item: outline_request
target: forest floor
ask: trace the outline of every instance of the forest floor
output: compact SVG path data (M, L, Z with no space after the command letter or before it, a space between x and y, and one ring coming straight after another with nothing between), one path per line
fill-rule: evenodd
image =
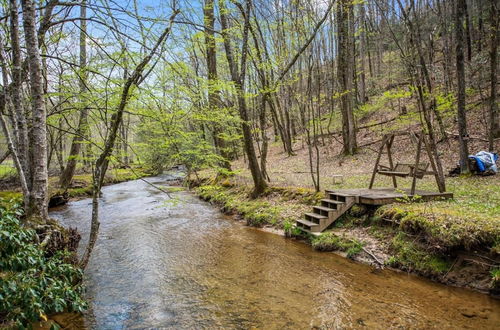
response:
M358 188L367 188L369 183L379 145L383 133L394 128L380 125L360 133L358 143L365 146L354 156L342 156L341 135L331 134L319 145L321 193L314 192L311 176L308 149L304 141L297 140L294 146L295 156L285 154L279 142L270 143L267 164L267 170L271 180L267 195L252 200L248 197L253 185L250 173L243 158L232 163L235 175L229 179L216 180L214 171L206 170L199 172L200 181L194 183L197 192L202 198L221 205L224 211L236 214L246 220L248 225L261 227L307 240L316 250L335 251L359 261L373 264L378 267L391 267L418 274L446 284L470 288L497 295L500 287L500 175L446 177L446 189L454 194L453 200L413 203L405 202L388 205L375 209L356 207L348 214L337 221L330 230L318 237L306 237L293 230L292 225L323 198L325 189ZM440 142L438 147L445 173L455 167L459 156L452 151L458 150L458 142L452 135L447 142ZM416 147L403 138L395 141L393 147L395 162L414 161ZM437 191L434 177L427 177L417 181L417 189ZM470 142L470 154L486 149L486 141L473 138ZM375 187L392 187L391 178L377 176ZM480 120L470 120L471 132L480 132ZM365 123L386 120L390 113L383 116L371 116ZM398 187L409 188L412 183L407 179L398 179ZM333 181L333 175L342 175L342 180ZM381 163L387 163L383 155ZM496 149L500 150L499 140Z

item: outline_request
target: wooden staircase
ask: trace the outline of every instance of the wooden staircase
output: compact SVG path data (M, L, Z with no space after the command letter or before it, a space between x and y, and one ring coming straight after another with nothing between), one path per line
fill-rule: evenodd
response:
M313 207L313 213L306 213L304 219L300 219L296 221L296 227L308 233L314 234L318 234L326 229L341 216L349 210L354 204L358 202L358 196L349 194L326 190L325 194L327 198L321 200L321 205Z

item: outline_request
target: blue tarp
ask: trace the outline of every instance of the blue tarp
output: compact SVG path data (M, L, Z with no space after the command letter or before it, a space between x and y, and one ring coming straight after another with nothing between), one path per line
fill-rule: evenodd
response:
M497 161L499 157L498 154L484 151L481 151L474 155L470 155L469 158L475 160L479 171L479 173L486 173L484 172L497 173L498 169L496 165L496 161Z

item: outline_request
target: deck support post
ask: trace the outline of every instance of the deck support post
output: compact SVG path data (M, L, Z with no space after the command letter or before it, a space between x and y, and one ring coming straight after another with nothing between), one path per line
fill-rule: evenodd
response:
M440 193L444 193L446 191L444 182L441 182L440 178L438 174L436 163L435 164L435 159L433 158L429 143L426 138L425 135L423 140L430 162L436 182L437 185Z
M392 146L395 137L396 136L392 135L386 145L387 147L388 159L391 169L394 168L391 150ZM396 176L392 176L392 179L394 188L397 188L397 181Z
M420 155L421 154L422 142L424 137L424 133L422 131L419 135L415 164L415 166L413 169L412 181L411 192L411 196L414 196L415 194L416 183L418 171L419 171Z
M375 179L375 178L382 153L388 138L388 135L384 135L383 140L382 138L382 143L379 150L375 164L372 174L371 181L370 179L369 189L372 189Z

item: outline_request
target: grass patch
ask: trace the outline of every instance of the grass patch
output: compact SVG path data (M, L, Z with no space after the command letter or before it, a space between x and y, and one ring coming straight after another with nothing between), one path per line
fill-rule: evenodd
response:
M327 232L313 238L311 244L314 249L320 251L341 251L346 252L348 257L351 258L361 252L363 248L363 243L355 239L352 239L337 235L331 232Z
M20 192L12 191L0 191L0 208L5 209L9 209L14 205L22 202L22 195Z
M451 262L447 260L441 255L436 254L426 249L406 234L400 232L392 238L390 247L394 255L387 261L388 265L406 270L411 272L415 272L427 276L436 276L444 274L451 266Z
M462 248L469 250L476 247L481 247L486 248L494 252L497 245L500 240L500 223L498 219L479 219L466 217L463 215L455 215L456 210L451 209L446 212L437 212L426 204L399 204L383 206L376 211L376 215L382 218L389 220L398 225L399 229L406 233L423 235L421 236L429 245L442 250L448 250Z
M321 199L325 198L325 194L322 192L316 192L315 190L306 188L298 187L271 187L269 191L272 192L276 192L280 194L285 200L298 200L300 203L308 205L318 205Z
M267 225L282 229L285 229L286 225L294 223L296 219L302 216L304 212L309 206L310 201L316 197L316 193L300 190L295 192L290 189L282 188L268 190L265 195L255 199L250 199L250 189L243 186L232 185L227 178L219 184L212 181L208 181L202 185L195 188L196 193L203 199L220 205L224 211L237 213L241 215L246 221L249 226L262 227Z
M490 272L492 279L492 283L491 287L493 288L500 289L500 268L495 268L490 271Z
M18 173L13 165L4 164L0 164L0 178L3 178L16 175Z

